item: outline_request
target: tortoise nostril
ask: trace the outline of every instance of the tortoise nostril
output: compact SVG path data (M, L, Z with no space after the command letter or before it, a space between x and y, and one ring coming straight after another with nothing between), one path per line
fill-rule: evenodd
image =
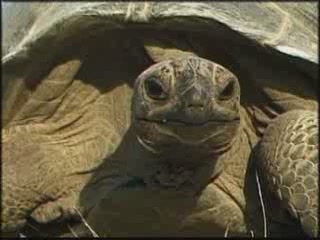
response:
M198 110L203 110L208 99L208 95L204 89L200 86L194 86L186 91L183 96L183 100L187 109Z

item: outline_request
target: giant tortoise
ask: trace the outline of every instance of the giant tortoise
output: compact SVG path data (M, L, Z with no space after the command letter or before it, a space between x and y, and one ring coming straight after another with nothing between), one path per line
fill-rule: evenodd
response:
M317 3L251 2L36 2L32 3L3 3L3 94L2 105L2 232L10 234L69 236L171 236L318 236L318 169L317 70L318 64Z

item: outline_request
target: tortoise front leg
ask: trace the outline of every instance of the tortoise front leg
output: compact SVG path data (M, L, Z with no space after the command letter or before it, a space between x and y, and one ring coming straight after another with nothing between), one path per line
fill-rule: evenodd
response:
M274 193L284 207L288 210L290 214L300 222L303 229L307 234L314 237L318 235L318 198L319 192L318 179L319 175L318 168L318 123L317 116L315 112L300 110L294 110L281 115L277 118L268 126L262 139L257 148L256 157L259 169L267 183L267 191Z
M75 87L69 94L68 90L72 84L81 64L79 60L70 60L53 68L47 78L43 80L26 103L17 113L12 120L2 131L2 143L3 147L2 160L3 174L2 223L1 232L18 231L25 226L28 218L30 217L41 223L47 223L57 219L74 217L73 206L77 206L77 199L84 185L89 181L90 175L85 173L101 164L104 158L112 154L120 140L118 133L108 120L107 111L101 111L101 105L99 91L93 90L89 97L84 93L91 92ZM73 101L74 105L68 104Z

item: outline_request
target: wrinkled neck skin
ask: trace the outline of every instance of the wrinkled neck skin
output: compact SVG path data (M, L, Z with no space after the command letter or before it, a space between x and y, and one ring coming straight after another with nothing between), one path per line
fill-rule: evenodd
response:
M140 167L143 160L144 169L143 173L145 173L144 178L149 185L156 188L173 188L189 192L196 193L204 189L209 184L213 182L226 169L226 165L235 158L237 158L237 152L243 143L243 138L242 127L239 127L237 132L228 144L218 149L208 148L208 146L198 145L193 146L186 144L171 144L167 149L169 150L156 152L154 147L151 149L136 136L136 143L140 153L139 163Z

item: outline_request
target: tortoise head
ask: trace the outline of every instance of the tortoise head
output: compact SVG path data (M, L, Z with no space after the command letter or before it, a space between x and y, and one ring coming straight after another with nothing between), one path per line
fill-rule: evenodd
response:
M239 111L240 103L240 87L237 78L228 70L220 65L199 57L189 56L191 57L178 58L161 62L150 67L139 76L135 83L135 89L132 104L132 117L134 127L139 141L145 148L157 153L167 151L176 154L179 148L184 153L195 150L200 153L202 151L207 153L212 152L219 152L231 145L233 140L236 135L240 125L240 115Z

